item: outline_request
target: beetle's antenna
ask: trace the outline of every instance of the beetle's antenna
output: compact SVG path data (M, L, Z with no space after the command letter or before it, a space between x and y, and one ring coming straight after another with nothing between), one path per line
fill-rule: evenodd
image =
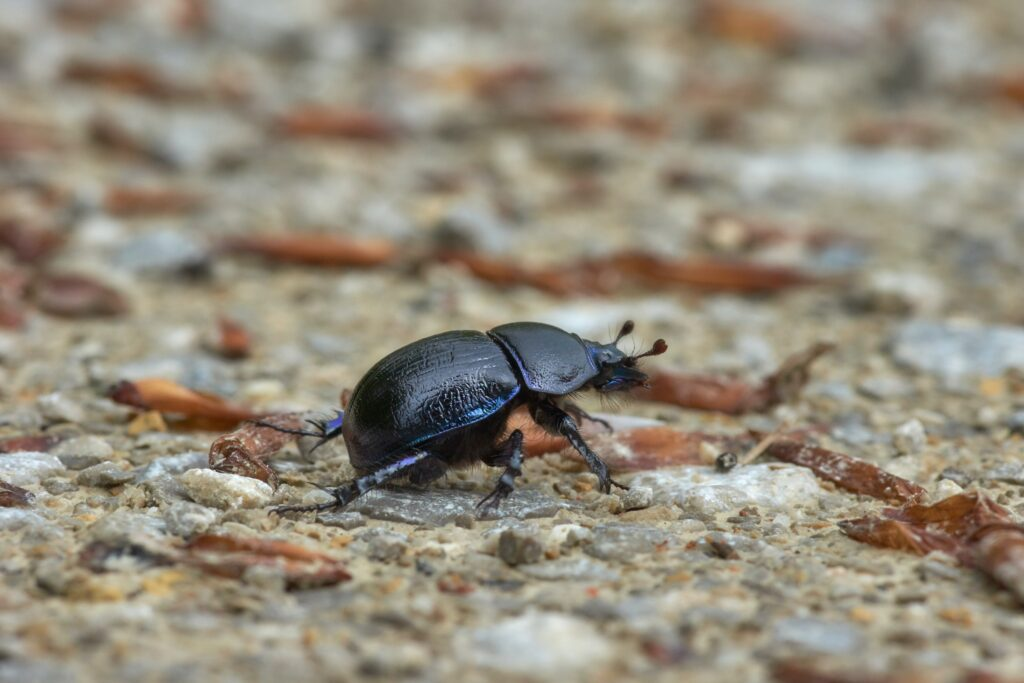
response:
M663 354L667 351L667 344L664 339L657 339L648 351L632 357L635 360L645 357Z
M617 344L622 338L632 333L634 326L634 322L630 320L625 321L620 330L613 343L613 344Z

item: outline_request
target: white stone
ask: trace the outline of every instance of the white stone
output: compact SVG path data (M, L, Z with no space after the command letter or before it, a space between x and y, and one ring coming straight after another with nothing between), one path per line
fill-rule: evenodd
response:
M65 467L57 457L49 453L24 451L12 453L0 456L0 480L18 486L37 484L44 479L65 472Z
M719 473L709 467L688 467L672 468L640 473L629 482L631 487L648 485L653 491L653 502L657 504L673 504L699 518L708 517L750 505L777 510L814 504L826 494L809 469L794 466L771 464L755 464L738 467L726 473Z
M185 472L180 479L192 499L201 505L223 509L255 508L267 505L272 498L273 490L268 484L256 479L232 474L222 473L207 469L193 469Z
M606 665L614 654L614 646L588 622L561 614L530 612L520 616L503 620L491 626L458 632L455 639L455 647L460 659L481 667L508 674L542 678L578 673Z
M894 431L892 437L893 444L899 453L908 454L918 453L924 446L926 442L926 435L924 427L920 420L915 418L907 421L897 427Z
M935 501L940 501L963 492L963 488L955 482L949 479L941 479L932 487L931 494L931 498Z

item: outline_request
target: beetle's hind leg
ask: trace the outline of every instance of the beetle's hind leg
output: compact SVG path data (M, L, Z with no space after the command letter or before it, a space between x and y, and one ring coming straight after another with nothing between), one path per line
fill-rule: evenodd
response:
M344 507L366 492L383 484L392 479L408 475L410 470L427 458L434 457L431 452L423 450L417 450L403 458L372 473L349 481L335 488L321 488L334 496L334 500L323 503L307 505L287 505L274 508L272 512L276 514L281 514L289 512L319 512Z
M476 509L481 516L495 511L501 504L514 490L514 479L522 475L522 452L523 434L521 430L515 429L494 454L483 459L484 463L491 466L506 466L493 490L477 504Z

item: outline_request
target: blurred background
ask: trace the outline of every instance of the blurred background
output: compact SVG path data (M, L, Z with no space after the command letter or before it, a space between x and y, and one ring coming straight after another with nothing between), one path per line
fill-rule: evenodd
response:
M384 353L423 336L454 328L486 329L513 320L543 320L593 339L607 340L627 317L637 320L636 347L664 336L670 351L649 365L756 381L793 353L823 340L837 344L806 389L808 401L741 418L636 400L621 410L689 429L770 431L781 424L818 425L836 446L931 487L952 466L981 479L1004 461L1018 462L1024 421L1024 278L1024 3L1014 0L675 1L0 0L0 425L13 435L37 431L110 442L98 450L143 468L155 457L198 451L201 465L213 434L175 434L156 418L141 419L105 398L117 381L159 378L262 410L327 410ZM922 640L875 637L881 663L994 661L1013 669L1004 633L1022 628L1008 616L955 653L932 628L941 604L911 597L878 622L903 622L905 604L922 602ZM758 666L747 649L726 665L729 644L744 642L750 622L722 620L720 640L678 640L643 653L629 635L622 647L654 668L693 655L705 666ZM142 505L128 493L102 497L50 492L77 516ZM895 455L891 433L912 419L915 449L929 437L930 455ZM68 513L64 551L71 558L85 540ZM863 640L850 646L823 652L857 663ZM225 521L264 531L265 517L239 515ZM1016 489L998 482L1004 503L1020 511ZM972 583L978 614L988 609L984 588ZM422 652L408 670L437 671ZM394 674L383 654L366 666ZM389 631L381 642L406 642Z

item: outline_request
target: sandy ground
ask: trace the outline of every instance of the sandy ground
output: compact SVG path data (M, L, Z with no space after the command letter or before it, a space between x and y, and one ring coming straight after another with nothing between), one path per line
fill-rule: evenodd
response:
M117 382L161 378L263 412L303 411L327 417L373 362L392 349L432 333L537 319L601 341L632 317L637 349L662 336L670 348L647 369L707 373L755 382L795 352L821 341L835 343L798 399L759 412L733 416L636 399L610 404L584 397L586 408L613 415L621 431L642 424L723 436L802 428L814 444L874 463L925 488L928 502L979 491L1018 523L1024 513L1024 314L1020 308L1024 251L1024 5L1018 2L839 3L517 2L384 2L212 0L78 1L0 1L0 362L0 479L33 496L0 509L0 681L524 680L946 681L1017 680L1024 668L1024 610L1011 592L948 554L874 548L848 538L837 523L880 512L888 505L767 457L724 473L714 469L715 440L697 450L704 463L621 473L632 490L604 495L571 450L531 458L502 519L477 519L472 510L499 472L485 467L456 472L424 489L402 488L370 494L343 513L272 516L269 505L321 501L317 488L352 476L343 443L287 445L271 462L281 485L204 471L212 441L231 427L183 421L174 411L139 411L108 398ZM438 249L472 251L500 263L559 273L636 249L676 262L723 257L814 277L814 284L752 294L676 284L635 271L595 292L493 282L436 256ZM224 241L257 234L359 237L372 263L319 267L233 253ZM594 435L594 445L614 462L631 455L617 436ZM219 322L227 319L247 334L232 359ZM234 539L231 553L194 550L210 534Z

